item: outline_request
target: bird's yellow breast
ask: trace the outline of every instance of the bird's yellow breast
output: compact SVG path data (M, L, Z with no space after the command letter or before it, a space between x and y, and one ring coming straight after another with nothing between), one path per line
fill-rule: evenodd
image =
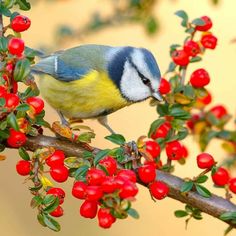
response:
M95 71L94 70L80 79L69 82L65 82L57 80L49 75L44 75L40 80L40 90L43 96L46 100L53 108L58 110L62 112L66 117L71 118L94 118L104 114L113 112L117 110L130 104L127 100L123 98L118 88L114 84L109 77L107 73Z

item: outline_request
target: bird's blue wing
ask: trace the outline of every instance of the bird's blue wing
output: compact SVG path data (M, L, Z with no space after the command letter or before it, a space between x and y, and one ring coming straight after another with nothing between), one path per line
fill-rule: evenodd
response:
M42 73L51 75L55 78L61 81L67 81L67 82L80 79L81 78L88 73L93 70L98 70L100 71L105 70L106 66L105 55L107 51L111 48L107 46L95 45L84 45L77 47L73 48L60 52L54 54L48 57L43 59L36 64L32 67L32 71L36 73Z

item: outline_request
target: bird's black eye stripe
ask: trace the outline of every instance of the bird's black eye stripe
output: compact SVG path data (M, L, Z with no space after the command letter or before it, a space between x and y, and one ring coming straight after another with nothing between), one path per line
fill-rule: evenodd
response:
M128 60L132 67L134 67L142 81L145 85L149 85L150 84L150 80L143 75L138 69L136 65L131 61L133 60L128 59L130 60Z

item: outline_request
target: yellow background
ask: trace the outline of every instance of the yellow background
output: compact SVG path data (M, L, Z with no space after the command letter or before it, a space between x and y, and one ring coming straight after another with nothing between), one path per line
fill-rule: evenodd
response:
M65 48L85 43L90 43L114 45L131 45L149 48L155 55L162 71L165 71L169 63L169 45L173 43L181 43L185 36L179 24L179 20L174 14L175 10L183 9L187 11L192 18L207 15L211 17L214 23L213 31L219 38L217 50L213 51L208 51L204 57L204 62L191 66L189 74L195 67L200 66L207 68L211 76L211 84L207 87L212 91L214 98L214 103L224 103L231 113L235 114L235 97L236 79L235 70L236 44L230 44L230 40L236 36L236 0L225 0L217 7L212 6L208 0L180 0L176 1L166 0L160 0L154 11L161 21L161 29L156 37L150 39L145 33L141 26L128 24L105 30L84 38L79 41L67 42ZM138 210L141 216L140 220L128 219L116 222L110 230L103 230L98 227L96 220L90 220L82 219L79 214L80 201L72 198L70 192L72 181L61 185L68 193L64 204L65 214L59 221L61 223L62 229L58 236L70 235L89 236L141 236L145 235L160 236L178 235L185 236L214 235L221 236L226 225L218 220L203 214L205 220L199 221L190 221L188 231L184 227L184 220L176 219L173 214L173 210L184 208L181 203L168 199L155 203L151 200L147 190L141 188L134 207ZM24 179L16 174L15 163L19 158L16 151L5 151L8 160L0 163L0 234L6 236L49 236L57 234L40 226L36 219L36 212L30 208L29 204L31 197L26 185L22 184ZM39 45L53 43L53 33L59 23L70 24L78 28L88 20L91 13L97 9L109 14L109 6L106 0L73 0L69 1L58 1L58 4L46 4L40 0L27 15L32 19L32 26L28 32L22 34L28 46L35 47ZM126 136L129 141L147 132L149 125L156 117L155 109L149 107L147 101L121 110L110 116L110 123L114 129ZM175 173L183 177L196 175L198 171L196 167L195 157L199 150L193 139L189 138L186 143L190 151L189 161L185 167L178 166ZM93 144L102 147L109 147L109 143L102 139L108 132L94 121L85 123L92 126L98 134ZM220 142L215 142L208 150L218 161L224 156L224 152L220 149ZM46 109L48 122L58 119L55 113L47 105ZM217 190L217 194L223 194L223 190ZM235 231L230 234L235 236ZM233 124L229 125L233 129Z

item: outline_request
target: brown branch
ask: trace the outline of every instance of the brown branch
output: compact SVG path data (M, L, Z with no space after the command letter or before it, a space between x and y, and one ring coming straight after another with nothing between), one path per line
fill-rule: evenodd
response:
M3 21L2 14L0 14L0 37L4 36L3 35ZM0 7L2 3L2 0L0 0Z
M205 198L199 195L197 192L191 191L186 194L181 193L180 189L184 181L178 177L162 171L158 170L157 173L157 179L162 181L168 185L170 189L170 191L168 195L169 197L190 205L201 210L203 212L219 219L220 215L226 212L236 212L236 205L225 199L216 195L212 194L212 198ZM72 156L81 156L85 149L79 145L65 140L61 140L57 138L45 136L38 136L36 137L29 137L25 145L25 148L32 151L36 150L38 148L51 146L52 147L63 150L67 155ZM236 225L232 225L232 227L236 228Z

